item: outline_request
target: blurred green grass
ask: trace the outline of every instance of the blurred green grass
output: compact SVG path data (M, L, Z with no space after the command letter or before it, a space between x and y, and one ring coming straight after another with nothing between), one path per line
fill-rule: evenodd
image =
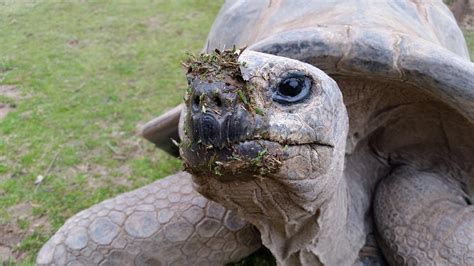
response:
M51 2L0 2L0 85L14 85L22 94L21 99L15 99L16 108L0 122L0 229L0 233L10 231L2 238L22 238L15 251L20 263L31 264L39 248L68 218L79 211L114 195L146 184L181 169L181 162L159 151L136 135L136 126L158 115L181 101L186 83L180 63L188 52L198 52L203 46L207 33L218 10L223 1L192 0L146 1L132 3L105 1L55 3ZM46 177L40 186L35 186L34 181L40 175Z
M208 31L222 1L192 0L178 0L134 3L102 2L66 3L38 2L30 3L10 2L0 3L0 85L13 85L23 93L20 99L0 98L0 102L17 105L14 111L0 122L0 235L8 231L3 237L22 240L13 248L18 264L31 265L39 248L69 217L81 210L123 191L128 191L179 170L182 164L135 135L136 126L158 115L181 101L186 86L180 62L188 52L197 52L201 49ZM465 31L466 39L470 48L471 58L474 58L474 32ZM40 186L33 184L39 175L46 177Z
M464 32L465 39L469 49L471 61L474 61L474 31L470 31L466 30Z

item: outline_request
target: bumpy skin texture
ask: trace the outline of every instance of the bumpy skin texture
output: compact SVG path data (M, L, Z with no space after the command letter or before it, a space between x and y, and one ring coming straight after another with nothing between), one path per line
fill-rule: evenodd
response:
M131 192L126 193L98 204L73 216L65 224L42 248L37 258L37 265L200 265L217 265L238 260L248 255L260 247L259 233L253 227L220 205L204 198L193 189L191 178L189 174L181 172Z
M470 137L474 132L474 68L468 60L466 45L453 17L441 1L289 1L284 0L264 1L242 1L226 1L207 39L208 49L236 46L248 46L250 50L281 56L269 60L268 56L244 52L241 61L246 63L241 72L249 74L257 105L269 110L263 120L268 119L270 134L263 140L288 144L289 150L283 158L280 172L253 179L238 179L232 182L213 177L211 173L195 173L200 192L230 208L236 209L260 230L264 246L268 247L281 265L304 264L347 265L364 244L365 236L370 233L378 234L372 224L371 202L379 180L401 165L411 165L423 169L431 169L443 176L444 171L437 169L440 164L456 170L451 172L453 180L464 187L473 181L472 155L474 150ZM281 77L280 73L296 69L320 77L314 70L281 57L290 58L316 66L331 76L337 83L344 97L344 104L334 103L321 109L321 103L329 100L315 98L307 102L279 109L277 103L270 104L260 101ZM300 144L327 136L325 132L331 132L335 113L347 108L349 123L338 117L340 125L325 142L339 145L347 129L346 154L317 152L315 157ZM344 166L343 174L321 162ZM383 250L388 259L398 252L389 247ZM416 197L408 193L405 199L416 201ZM444 192L442 184L431 184L436 188ZM312 117L306 115L308 109L313 111ZM463 248L453 245L451 249ZM403 189L395 184L394 189ZM421 264L430 260L420 260Z
M241 138L226 144L229 150L233 150L240 161L221 155L225 150L201 145L195 142L196 138L194 131L188 130L182 132L182 156L198 187L198 191L207 197L239 212L261 232L263 244L272 251L278 262L284 264L313 264L345 265L354 262L365 240L365 235L361 232L349 235L344 227L348 217L346 210L340 209L344 204L346 197L346 185L342 176L345 145L347 130L347 116L337 84L325 74L312 66L295 60L245 50L239 59L242 63L241 71L256 108L266 111L264 115L246 115L245 104L239 97L225 97L237 99L229 103L222 104L220 108L207 108L205 117L214 116L210 121L230 121L226 123L213 125L214 128L226 128L228 124L232 125L243 117L254 117L260 127L246 129ZM303 73L311 82L310 95L304 100L295 104L277 104L272 101L271 93L273 86L292 73ZM198 88L191 86L192 91L183 114L184 127L190 127L191 122L202 117L201 109L193 106L196 98L202 98L201 105L212 106L213 98L229 94L230 89L225 85L214 80L208 82L213 88L204 92ZM242 163L250 159L244 152L248 149L265 154L263 166L254 168L258 170L265 166L265 157L268 161L279 160L279 168L266 174L259 172L247 172ZM221 161L224 168L228 167L240 175L228 176L221 176L209 171L207 166L203 171L199 164L212 165L215 159ZM235 111L229 117L221 111L227 105L231 105ZM331 250L337 250L341 256L333 256ZM337 200L327 201L330 197L337 197ZM319 239L318 243L313 243L314 239ZM258 122L261 117L263 122Z
M474 206L468 204L468 197L460 186L459 182L450 177L448 173L442 174L417 170L410 167L398 167L386 178L379 185L375 196L374 207L377 229L380 233L381 244L390 263L396 265L474 265Z

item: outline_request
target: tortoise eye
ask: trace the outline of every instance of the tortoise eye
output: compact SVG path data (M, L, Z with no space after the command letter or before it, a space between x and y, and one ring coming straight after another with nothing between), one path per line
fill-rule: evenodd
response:
M299 74L291 74L281 80L279 84L274 88L273 96L273 100L279 103L285 104L289 104L296 103L305 99L309 95L311 86L311 80L307 76Z

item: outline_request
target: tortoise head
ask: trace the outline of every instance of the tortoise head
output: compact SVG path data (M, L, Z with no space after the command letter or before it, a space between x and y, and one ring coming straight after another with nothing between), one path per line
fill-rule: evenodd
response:
M186 170L193 174L194 180L202 194L230 208L237 209L250 221L256 223L263 219L276 219L285 223L306 215L314 215L321 204L331 196L342 177L345 143L348 125L346 111L337 84L323 72L313 66L291 59L246 50L242 52L233 50L195 57L187 62L189 87L180 127L181 155L184 160Z

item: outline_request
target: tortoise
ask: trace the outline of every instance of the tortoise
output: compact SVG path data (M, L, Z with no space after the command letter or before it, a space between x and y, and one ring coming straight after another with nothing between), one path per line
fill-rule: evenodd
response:
M210 52L187 60L189 88L183 104L147 124L142 132L143 136L170 153L183 157L185 170L144 187L98 204L72 217L42 248L37 258L37 264L61 264L214 265L237 261L249 255L263 245L268 248L279 265L310 265L453 264L474 265L474 208L472 204L474 173L474 71L463 36L448 8L440 1L303 1L278 0L260 1L236 0L225 2L212 27L204 50ZM180 140L179 150L169 139ZM224 49L232 47L247 47L243 49Z

